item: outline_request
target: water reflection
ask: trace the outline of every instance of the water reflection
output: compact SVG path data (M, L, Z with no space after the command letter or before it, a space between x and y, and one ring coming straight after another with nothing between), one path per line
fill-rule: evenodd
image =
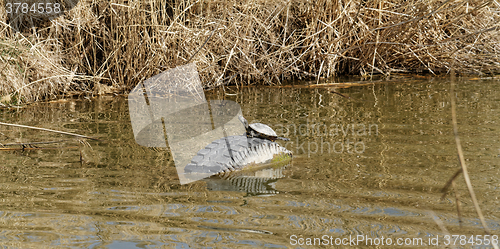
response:
M325 88L242 88L238 96L226 95L222 90L205 93L208 99L227 99L240 104L243 115L254 122L265 123L292 141L279 143L294 152L293 164L267 175L267 180L243 182L244 178L253 179L251 175L230 179L209 179L180 186L172 155L168 148L151 149L136 144L130 123L127 101L123 96L40 104L19 110L1 110L0 119L7 122L37 126L105 138L107 142L89 142L90 146L79 145L78 141L66 141L62 145L80 147L76 149L14 151L0 151L2 196L0 219L3 229L0 239L2 245L13 247L65 246L84 247L233 247L290 247L290 236L314 237L325 235L343 238L360 234L372 237L409 238L427 238L443 234L429 210L433 211L452 234L476 235L481 233L480 224L467 197L467 190L461 181L457 182L464 215L463 228L459 227L453 195L440 202L440 189L457 168L456 151L450 123L449 84L445 80L367 85L334 90L352 98L346 99ZM491 231L497 235L500 228L496 214L499 204L498 158L500 146L497 138L500 104L498 97L499 81L461 81L457 90L459 129L475 190ZM0 143L44 141L67 138L57 135L17 128L0 127ZM318 128L331 127L328 134L311 133ZM365 144L362 153L357 153L353 144L361 143ZM327 143L336 150L327 151ZM360 131L361 123L367 132ZM84 159L80 163L80 151Z
M292 164L291 162L283 166L279 165L271 168L266 168L255 171L247 171L249 170L230 172L216 175L204 180L207 184L207 189L211 191L239 191L244 192L250 195L273 195L279 193L276 189L275 185L279 178L285 178L283 171Z

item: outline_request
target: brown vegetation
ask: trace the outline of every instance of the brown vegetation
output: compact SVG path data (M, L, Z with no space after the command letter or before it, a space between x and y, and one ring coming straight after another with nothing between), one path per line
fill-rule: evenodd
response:
M127 1L119 0L104 1L81 0L75 8L45 26L16 33L6 26L8 16L0 9L0 96L11 96L25 102L75 90L96 93L129 90L139 82L166 69L184 64L201 46L214 30L214 35L193 59L197 64L204 86L208 88L228 83L246 84L251 83L278 84L286 80L297 78L326 78L341 74L358 74L366 76L374 73L415 72L445 73L453 70L463 73L498 73L500 66L500 7L498 1L425 0L405 1L333 1L327 0L309 1L301 0L279 1L249 0L244 1L190 0Z

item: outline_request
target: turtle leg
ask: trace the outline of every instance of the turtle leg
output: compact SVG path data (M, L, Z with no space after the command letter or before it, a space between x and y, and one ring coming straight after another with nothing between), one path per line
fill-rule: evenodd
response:
M288 138L282 137L278 137L276 138L277 140L290 141L290 139Z
M257 137L254 131L250 131L246 133L249 134L246 136L252 138Z

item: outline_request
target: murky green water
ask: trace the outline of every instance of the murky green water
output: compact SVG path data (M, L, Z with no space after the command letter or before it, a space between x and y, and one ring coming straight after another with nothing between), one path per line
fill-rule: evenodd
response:
M409 239L421 238L425 244L438 235L440 246L444 245L444 233L433 218L439 219L450 233L467 236L484 234L469 197L462 176L457 183L463 216L463 226L459 227L454 194L440 201L441 189L458 168L455 143L452 131L449 88L448 80L434 80L392 82L338 89L328 88L244 88L235 95L227 95L220 91L206 93L207 99L224 99L236 101L249 121L267 123L292 141L280 143L295 153L292 163L282 168L269 169L245 183L240 178L231 180L211 179L180 186L170 151L147 148L136 144L130 122L126 97L106 97L94 99L40 104L17 110L0 110L0 121L67 131L102 138L107 142L88 141L88 146L72 140L56 144L36 145L42 147L23 151L0 151L1 170L0 179L0 245L23 248L37 247L146 248L167 247L190 248L208 247L219 248L284 248L327 235L329 243L352 243L346 239L361 235L373 239L390 238L393 244ZM500 157L500 80L458 80L457 95L459 129L471 179L487 222L494 235L500 235L500 177L499 173ZM52 133L0 126L0 143L52 141L72 138ZM330 91L336 91L352 98L344 98Z

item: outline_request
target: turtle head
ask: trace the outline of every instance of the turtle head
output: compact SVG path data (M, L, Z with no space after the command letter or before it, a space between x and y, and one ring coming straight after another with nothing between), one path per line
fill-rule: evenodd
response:
M243 117L244 116L239 115L238 118L243 124L244 125L246 130L248 131L249 127L248 121Z

